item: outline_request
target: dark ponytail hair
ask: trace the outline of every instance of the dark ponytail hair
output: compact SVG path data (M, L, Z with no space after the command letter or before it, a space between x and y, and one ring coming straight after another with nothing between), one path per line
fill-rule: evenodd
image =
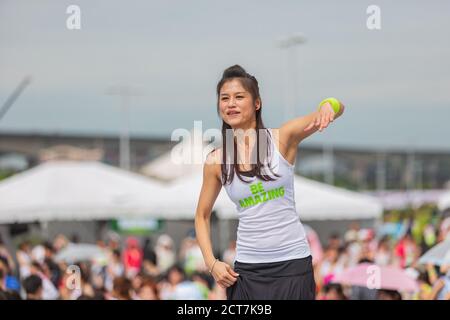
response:
M264 173L267 169L264 164L269 157L271 145L268 130L264 125L261 117L262 101L260 96L258 82L255 77L249 74L239 65L233 65L224 71L221 79L217 85L217 112L220 117L220 111L219 107L220 101L220 90L225 83L234 79L237 79L245 89L251 94L253 102L260 101L260 108L256 112L256 164L251 164L250 176L255 176L265 181L271 181L275 180L272 176ZM237 162L237 149L236 138L233 137L234 158L231 164L226 160L229 159L226 146L227 130L232 130L231 126L222 120L222 161L221 165L222 183L224 185L232 182L235 172L241 181L246 182L242 177L242 173ZM261 139L265 139L267 148L266 154L260 159L260 146ZM274 176L279 176L271 171L270 164L267 162L268 167Z

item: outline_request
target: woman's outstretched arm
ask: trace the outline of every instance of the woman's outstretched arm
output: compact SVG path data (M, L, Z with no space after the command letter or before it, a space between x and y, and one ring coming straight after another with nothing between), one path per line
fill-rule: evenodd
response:
M321 131L324 129L332 122L343 114L345 107L339 100L340 108L339 112L336 115L329 101L322 104L319 110L313 112L305 116L295 118L287 122L280 127L280 138L289 146L293 146L297 147L300 142L318 130Z

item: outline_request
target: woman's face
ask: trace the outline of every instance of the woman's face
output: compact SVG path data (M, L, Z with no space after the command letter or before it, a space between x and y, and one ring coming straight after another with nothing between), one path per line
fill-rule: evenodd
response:
M256 100L256 107L251 95L242 85L238 79L232 79L232 80L225 82L220 90L219 99L219 107L220 115L224 122L225 122L235 129L239 128L246 129L250 128L252 122L256 120L256 112L260 107L260 101Z

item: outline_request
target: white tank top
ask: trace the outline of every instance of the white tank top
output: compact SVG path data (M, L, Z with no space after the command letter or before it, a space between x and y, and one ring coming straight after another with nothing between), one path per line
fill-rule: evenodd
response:
M281 154L276 147L272 137L272 130L268 128L271 144L269 150L270 164L273 172L278 174L274 181L265 181L255 177L243 176L248 183L241 181L235 172L231 185L227 183L224 187L231 200L235 203L238 213L239 221L237 233L237 241L235 261L247 263L267 263L302 258L310 256L310 250L304 229L295 208L294 185L294 167Z

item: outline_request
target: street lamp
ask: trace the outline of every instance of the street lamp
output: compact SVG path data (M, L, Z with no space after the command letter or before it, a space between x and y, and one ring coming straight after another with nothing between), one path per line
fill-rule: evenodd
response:
M140 95L137 92L133 91L131 87L124 85L119 85L115 86L112 86L107 89L107 94L109 95L120 96L121 100L121 120L122 122L120 134L120 143L119 147L120 161L120 167L126 170L130 170L130 149L129 126L129 104L131 96L136 96Z
M294 116L294 110L297 99L298 80L297 75L297 47L301 44L306 43L306 38L302 34L299 33L286 37L280 40L277 46L282 49L286 49L287 53L287 60L286 68L287 68L285 77L286 81L285 86L285 120L288 120Z

